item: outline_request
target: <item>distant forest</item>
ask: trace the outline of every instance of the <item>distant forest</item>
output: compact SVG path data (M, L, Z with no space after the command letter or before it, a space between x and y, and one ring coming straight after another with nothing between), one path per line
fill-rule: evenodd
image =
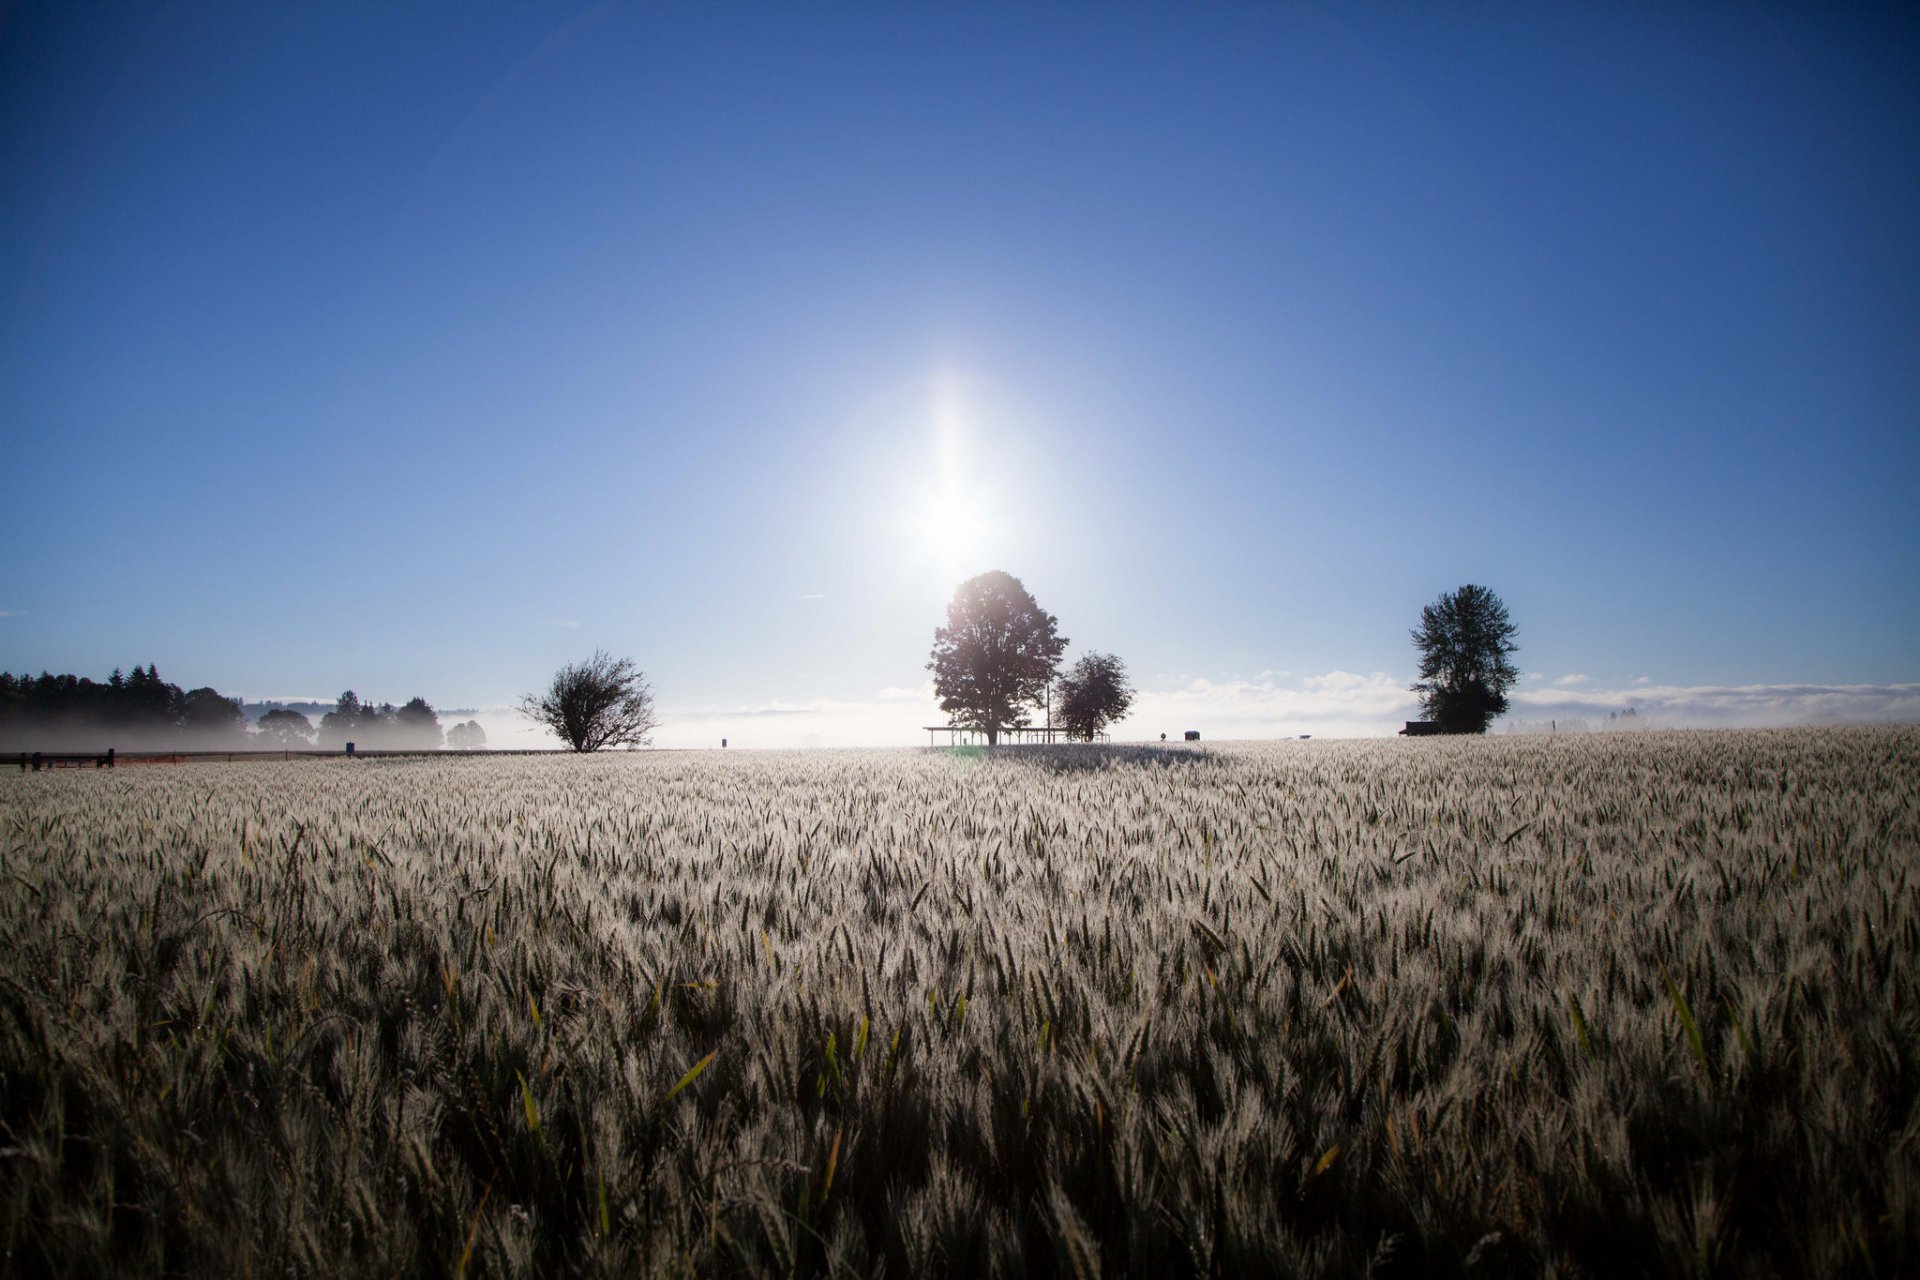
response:
M398 750L478 749L485 746L485 734L476 721L457 724L443 732L434 708L419 696L402 705L363 703L352 690L343 693L317 727L301 711L271 708L253 726L239 701L207 686L187 691L162 679L152 663L126 673L117 668L105 683L72 675L0 675L0 751L172 750L341 750L351 741L357 749Z

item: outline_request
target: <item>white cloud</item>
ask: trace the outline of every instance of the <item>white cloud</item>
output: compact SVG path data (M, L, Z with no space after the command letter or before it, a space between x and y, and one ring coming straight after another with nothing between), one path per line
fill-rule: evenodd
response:
M1383 673L1375 673L1370 677L1340 670L1336 670L1323 675L1306 677L1302 682L1306 688L1331 691L1352 690L1366 687L1372 682L1388 679Z
M1175 739L1189 729L1201 731L1203 739L1294 737L1305 733L1317 736L1360 736L1390 733L1418 714L1414 696L1406 689L1407 680L1382 673L1367 675L1337 671L1284 684L1272 679L1214 682L1199 678L1182 687L1164 690L1141 689L1128 718L1114 729L1115 739L1156 739L1162 732Z
M826 594L822 592L809 592L801 594L800 599L804 601L821 600L826 598Z
M556 619L544 621L543 625L565 629L578 629L582 623L576 619Z
M0 617L14 617L27 616L27 611L23 610L0 610Z
M1571 674L1560 677L1553 682L1557 687L1571 687L1592 683L1591 677L1584 674Z

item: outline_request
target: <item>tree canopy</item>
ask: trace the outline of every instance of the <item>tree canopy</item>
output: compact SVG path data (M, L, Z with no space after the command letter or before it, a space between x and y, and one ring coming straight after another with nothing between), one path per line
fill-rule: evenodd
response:
M1026 726L1053 679L1067 640L1057 634L1057 618L1042 610L1018 578L995 569L961 583L948 607L948 625L937 627L929 668L934 673L935 693L951 723L984 732L992 745L1006 729Z
M1109 725L1124 717L1132 702L1134 692L1129 682L1123 662L1115 655L1091 652L1078 660L1059 681L1055 723L1066 730L1068 737L1090 741Z
M285 708L272 708L263 714L257 724L257 746L290 750L313 749L315 738L314 727L308 717L300 712Z
M245 717L237 701L205 686L188 692L162 679L153 663L124 672L117 668L105 682L70 674L0 674L0 746L12 749L93 750L111 746L126 750L161 749L228 749L245 747L249 742Z
M1507 690L1517 681L1520 672L1509 658L1518 649L1513 640L1516 630L1502 601L1489 588L1469 583L1422 608L1421 625L1410 634L1420 652L1419 679L1410 689L1419 695L1424 712L1446 733L1484 733L1493 719L1508 710Z
M631 659L616 659L598 649L590 660L561 667L543 693L525 695L520 702L521 713L550 729L576 752L594 752L610 746L645 746L658 722L651 695L643 675Z
M487 738L483 727L474 719L466 722L453 725L446 730L446 745L449 750L464 751L483 750L487 744Z
M338 750L351 740L359 750L387 750L420 751L438 750L442 745L442 733L435 710L422 698L415 696L399 709L388 703L362 702L353 690L347 690L337 699L334 710L323 716L319 728L319 744L322 749Z
M403 705L393 716L393 739L398 749L415 750L439 750L443 745L443 734L434 709L422 698L416 696Z

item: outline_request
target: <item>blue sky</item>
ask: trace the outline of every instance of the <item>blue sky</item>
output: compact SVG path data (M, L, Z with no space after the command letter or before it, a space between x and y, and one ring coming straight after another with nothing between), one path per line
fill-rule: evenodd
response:
M1676 723L1726 690L1748 690L1750 721L1919 714L1920 484L1920 19L1901 7L1635 6L179 6L16 4L0 16L0 417L7 457L0 668L95 673L152 660L170 680L250 695L425 696L438 706L500 706L597 646L638 659L669 716L662 743L909 740L931 714L923 664L954 584L989 567L1019 575L1075 644L1121 654L1145 695L1125 733L1385 732L1408 714L1419 606L1468 580L1493 586L1516 619L1533 711L1612 707L1667 689Z

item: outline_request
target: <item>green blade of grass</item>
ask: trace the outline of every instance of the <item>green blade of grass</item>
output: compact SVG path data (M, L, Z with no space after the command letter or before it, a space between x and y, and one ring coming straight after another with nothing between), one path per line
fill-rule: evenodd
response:
M822 1203L830 1193L836 1171L844 1133L844 1129L837 1129L828 1161L822 1191Z
M1693 1053L1704 1070L1711 1072L1701 1033L1686 998L1662 962L1660 968L1671 1001L1677 1012Z
M664 1100L670 1100L689 1085L702 1074L717 1054L717 1048L701 1059L690 1069L686 1072L666 1095Z
M541 1131L537 1105L524 1076L516 1070L516 1077L519 1082L522 1097L524 1114L529 1129L537 1141L541 1139Z
M1573 993L1567 992L1567 998L1572 1024L1581 1047L1588 1052L1592 1052L1592 1044L1580 1004Z

